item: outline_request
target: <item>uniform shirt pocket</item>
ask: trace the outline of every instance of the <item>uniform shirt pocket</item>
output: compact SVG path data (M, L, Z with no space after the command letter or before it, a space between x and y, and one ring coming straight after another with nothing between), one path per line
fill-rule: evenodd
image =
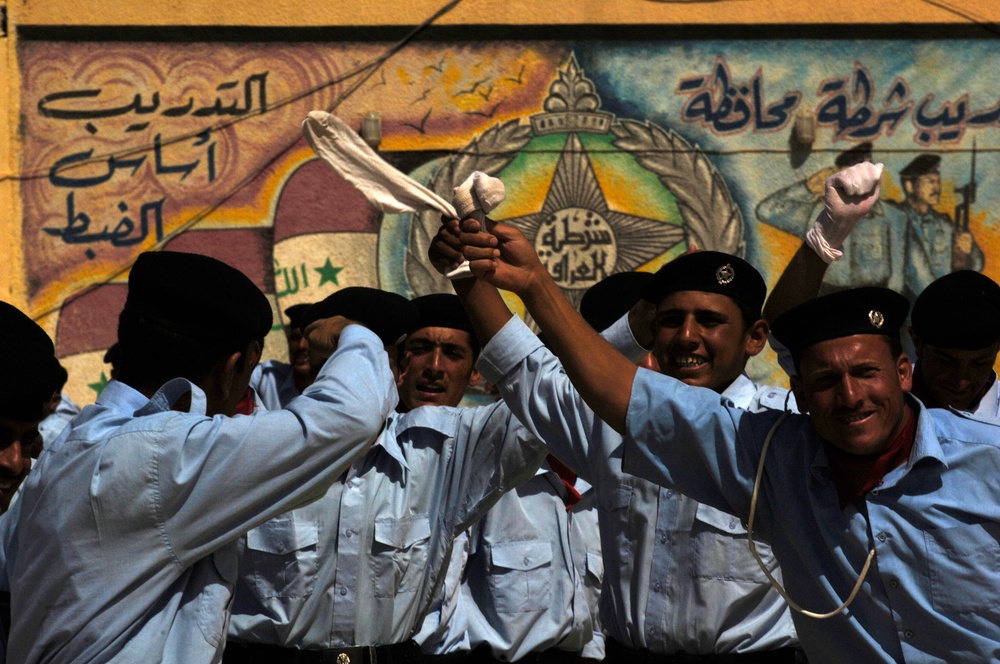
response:
M933 606L939 611L972 612L992 609L1000 605L1000 557L1000 523L980 523L927 531L923 533L926 550L926 577Z
M770 583L748 550L747 531L739 518L704 504L699 503L692 528L695 564L694 574L697 578L752 582L762 584ZM765 565L771 570L777 565L769 546L757 541L757 551Z
M509 542L492 545L490 555L490 579L498 613L523 613L543 610L551 604L552 598L551 573L553 556L551 542L542 540Z
M389 517L376 519L374 528L373 555L375 582L375 596L381 598L391 598L400 593L416 592L419 588L422 574L427 568L428 548L431 531L429 517L424 514L406 518L398 519Z
M602 584L604 576L604 562L601 552L588 550L586 554L586 573L595 581L598 587Z
M244 568L254 570L249 580L259 598L301 598L310 595L315 583L318 566L318 556L319 526L317 520L299 520L292 514L283 514L248 532L247 537Z

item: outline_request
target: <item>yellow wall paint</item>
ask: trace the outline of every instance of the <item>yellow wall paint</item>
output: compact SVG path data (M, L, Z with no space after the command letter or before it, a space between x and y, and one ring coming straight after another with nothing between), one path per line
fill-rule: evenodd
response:
M1000 3L953 0L948 4L954 11L918 0L881 0L876 3L824 3L795 0L727 0L712 2L659 2L652 0L581 0L557 3L534 0L463 0L439 22L445 25L646 24L736 24L945 23L987 22L1000 20ZM275 2L237 0L152 2L136 4L121 12L121 3L107 0L50 0L46 2L11 2L8 10L17 25L209 25L286 26L413 25L421 22L447 3L441 0L341 1L308 4L287 0Z

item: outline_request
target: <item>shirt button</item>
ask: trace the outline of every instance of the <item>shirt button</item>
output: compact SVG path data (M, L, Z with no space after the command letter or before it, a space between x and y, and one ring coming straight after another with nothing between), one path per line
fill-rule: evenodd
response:
M653 587L656 592L659 592L661 588L661 584L659 582L655 582Z
M914 634L912 630L908 630L904 631L904 637L908 639L909 639L913 638Z
M526 566L530 564L530 558L526 556L523 560L523 564Z
M885 542L887 538L887 534L884 532L882 532L877 535L877 539L881 542Z
M869 492L873 495L879 495L879 491L878 489L874 489Z
M662 543L666 543L667 541L667 536L664 535L660 537L660 542Z
M897 580L894 579L890 581L890 587L894 589L899 587L899 583Z
M341 596L345 596L348 592L347 588L343 586L341 586L340 591Z
M354 531L350 529L346 529L344 533L347 538L349 538L353 536L354 535Z
M673 496L673 492L672 490L668 490L665 492L667 497L671 497Z
M729 529L735 529L736 525L736 521L735 520L731 520L729 523Z

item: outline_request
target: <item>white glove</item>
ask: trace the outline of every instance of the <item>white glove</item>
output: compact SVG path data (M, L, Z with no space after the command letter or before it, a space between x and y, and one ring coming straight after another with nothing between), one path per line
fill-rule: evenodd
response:
M884 165L861 162L835 174L827 179L825 191L825 208L806 235L805 241L825 262L830 263L841 258L843 243L861 218L869 212L879 197L880 183Z

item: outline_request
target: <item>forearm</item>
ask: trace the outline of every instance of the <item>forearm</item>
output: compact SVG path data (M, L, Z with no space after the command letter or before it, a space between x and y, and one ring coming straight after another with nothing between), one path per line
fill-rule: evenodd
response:
M559 357L567 374L581 396L597 415L620 433L624 432L626 415L636 367L593 330L568 301L551 278L537 279L521 296L528 309L543 332L554 353Z
M493 337L510 319L512 314L503 299L496 287L483 280L472 278L453 280L453 286L462 305L468 314L481 346L485 346Z
M765 320L772 324L776 318L785 312L817 296L828 265L804 242L794 255L772 290L766 302L762 315Z

